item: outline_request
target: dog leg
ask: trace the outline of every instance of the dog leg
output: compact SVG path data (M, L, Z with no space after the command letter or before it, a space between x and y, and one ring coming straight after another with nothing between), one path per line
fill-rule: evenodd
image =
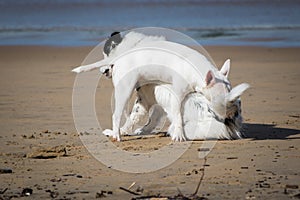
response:
M173 132L168 132L168 133L171 137L173 141L184 141L186 140L183 132L183 122L182 118L181 111L182 102L186 94L186 91L189 91L189 85L185 84L184 85L184 81L175 79L173 82L173 89L175 96L176 100L175 98L172 102L173 105L171 106L172 116L169 116L172 118L172 122L171 127L168 131L172 130L173 128Z
M115 93L114 91L115 99L115 108L114 112L112 116L112 120L113 128L112 130L107 129L103 131L103 135L104 134L108 136L111 136L118 141L121 141L120 132L121 119L125 106L127 103L130 97L136 82L136 81L132 80L134 81L122 80L125 82L123 83L127 82L128 84L124 84L120 83L115 86Z
M178 112L176 113L174 118L175 120L171 126L174 131L174 132L168 134L170 134L173 141L185 141L185 138L183 132L182 120L182 116L181 116L180 112Z
M133 126L140 122L143 117L148 113L148 111L141 102L137 101L139 100L137 99L135 104L134 105L129 118L128 117L125 124L121 129L121 134L132 134L132 132Z
M162 120L165 115L165 113L162 107L158 105L154 105L152 108L152 112L151 113L148 121L146 125L143 127L136 130L135 129L135 134L148 134L154 133L158 132L154 129L163 122L162 121Z

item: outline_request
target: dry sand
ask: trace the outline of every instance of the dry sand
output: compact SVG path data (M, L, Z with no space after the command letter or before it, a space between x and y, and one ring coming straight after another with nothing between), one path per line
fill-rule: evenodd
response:
M105 195L107 199L130 199L136 196L119 189L119 187L128 187L134 182L133 191L143 191L142 195L165 195L174 196L178 194L177 187L185 196L193 193L202 174L204 160L197 158L202 141L194 142L186 153L172 165L158 171L142 174L133 174L112 170L92 157L83 146L75 130L72 115L72 89L76 74L69 72L73 67L79 65L92 48L88 47L74 48L11 46L1 46L0 51L0 126L0 169L11 169L13 173L3 173L11 171L0 170L0 200L12 197L32 199L95 199ZM227 47L206 47L208 51L219 67L228 58L232 59L230 79L234 86L242 82L250 83L252 87L242 98L243 113L245 121L244 132L246 139L234 141L218 141L214 148L207 157L204 173L204 177L197 195L211 199L300 199L300 180L300 109L299 105L300 83L300 48ZM144 139L137 137L118 144L127 150L139 151L157 149L156 145L161 145L170 142L170 138L157 136ZM97 112L103 128L111 128L111 106L98 103ZM101 94L97 94L97 103L101 100L108 102L111 97L112 87L109 80L103 80ZM29 197L20 197L24 188L32 188L33 194ZM57 146L59 147L49 154L50 149ZM33 153L40 149L39 155Z

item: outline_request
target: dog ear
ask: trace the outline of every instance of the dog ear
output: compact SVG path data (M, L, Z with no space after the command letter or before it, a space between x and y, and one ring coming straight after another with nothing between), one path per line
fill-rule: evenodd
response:
M230 91L226 97L227 102L233 102L237 100L250 86L250 85L246 83L243 83L235 87Z
M224 63L220 71L221 73L222 74L226 77L228 77L230 69L230 59L227 59Z
M213 86L216 82L215 76L211 70L210 69L207 73L205 81L206 82L206 86L210 86L209 87Z

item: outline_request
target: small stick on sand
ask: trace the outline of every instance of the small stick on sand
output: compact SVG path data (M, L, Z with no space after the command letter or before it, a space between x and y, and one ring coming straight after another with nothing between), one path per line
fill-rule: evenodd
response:
M119 187L119 189L120 189L134 195L141 195L141 194L130 190L123 187Z
M204 177L205 173L205 168L207 159L206 156L204 157L203 170L201 176L195 191L192 196L196 196L198 192Z

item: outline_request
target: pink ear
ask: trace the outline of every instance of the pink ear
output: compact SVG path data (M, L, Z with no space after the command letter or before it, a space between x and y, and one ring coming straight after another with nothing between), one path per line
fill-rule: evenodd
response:
M216 81L215 82L215 77L212 71L210 70L209 70L206 76L205 82L206 80L206 86L213 86L214 85Z

